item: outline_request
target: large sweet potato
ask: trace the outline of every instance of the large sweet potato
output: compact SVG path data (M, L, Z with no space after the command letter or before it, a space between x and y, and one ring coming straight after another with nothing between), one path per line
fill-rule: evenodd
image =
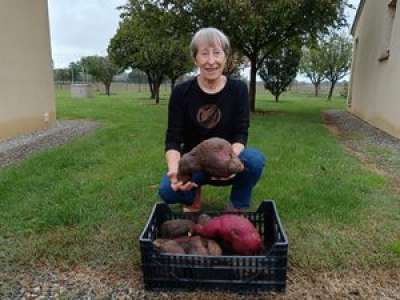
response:
M213 256L218 256L222 255L222 250L220 246L216 241L209 239L207 239L207 245L208 255Z
M185 250L177 242L173 240L163 239L157 239L153 241L153 245L161 252L159 253L181 254L185 254Z
M190 249L192 248L191 241L192 237L190 236L183 236L175 238L174 237L174 241L175 241L184 249L185 253L189 253Z
M208 251L203 242L200 236L192 236L190 240L190 248L188 252L188 254L201 255L208 255Z
M161 236L164 238L174 238L186 235L190 232L193 227L195 223L193 221L185 219L176 219L174 220L169 220L163 223L160 228Z
M222 255L222 250L216 241L210 239L202 238L199 236L185 236L179 237L173 240L178 243L184 250L186 254L204 255L217 256Z
M189 152L183 155L179 162L178 171L178 180L185 182L191 179L192 172L202 170L214 177L228 177L244 170L244 165L233 151L231 144L226 140L219 138L210 138L200 143Z
M215 217L208 221L206 225L196 224L193 228L192 232L208 238L219 238L226 242L233 251L234 253L242 255L250 255L257 254L262 248L262 241L258 232L252 223L244 217L231 214L226 214L221 216Z

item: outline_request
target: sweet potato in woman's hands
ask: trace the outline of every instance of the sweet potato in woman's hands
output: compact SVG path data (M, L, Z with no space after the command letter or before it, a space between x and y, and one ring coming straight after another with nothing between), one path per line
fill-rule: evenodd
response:
M186 182L190 180L193 172L201 170L207 172L211 177L220 178L228 178L237 173L243 171L244 165L233 151L232 146L228 141L220 138L210 138L200 143L189 152L183 155L180 160L179 163L177 179L182 182Z

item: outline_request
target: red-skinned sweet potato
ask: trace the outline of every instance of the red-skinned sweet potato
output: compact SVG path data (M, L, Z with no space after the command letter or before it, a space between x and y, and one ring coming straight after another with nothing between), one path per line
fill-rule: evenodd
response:
M252 223L244 217L232 214L226 214L221 216L215 217L208 221L206 225L202 225L196 224L193 228L193 234L198 234L204 237L211 238L220 238L230 246L234 253L242 255L250 255L257 254L262 248L262 241L258 232Z

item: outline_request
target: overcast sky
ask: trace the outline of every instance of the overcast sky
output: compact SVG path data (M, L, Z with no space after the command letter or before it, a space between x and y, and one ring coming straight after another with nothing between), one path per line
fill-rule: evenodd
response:
M81 56L96 55L106 55L106 50L110 40L116 32L118 25L120 12L116 8L121 5L125 4L128 0L48 0L51 38L52 53L54 64L56 68L67 67L70 62L79 60Z
M106 50L110 40L114 35L118 26L120 12L116 8L121 5L125 4L128 0L48 0L52 51L54 66L57 68L67 67L70 62L77 61L83 56L94 55L106 55ZM355 11L348 11L350 24L355 16ZM359 0L349 0L353 5L358 6Z

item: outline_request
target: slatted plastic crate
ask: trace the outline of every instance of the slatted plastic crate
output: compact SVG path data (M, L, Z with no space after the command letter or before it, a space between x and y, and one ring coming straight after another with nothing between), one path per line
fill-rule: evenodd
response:
M177 289L193 290L198 288L202 289L243 291L267 291L282 292L286 291L287 267L288 241L277 212L276 207L273 201L263 201L256 212L240 213L253 223L261 235L264 245L264 250L256 256L229 255L217 256L182 255L160 254L154 247L152 241L158 238L160 225L165 221L178 218L193 218L192 214L181 214L175 213L164 203L155 204L143 231L139 238L141 254L144 285L146 289L162 289L166 290ZM215 212L205 212L212 217L221 214Z

